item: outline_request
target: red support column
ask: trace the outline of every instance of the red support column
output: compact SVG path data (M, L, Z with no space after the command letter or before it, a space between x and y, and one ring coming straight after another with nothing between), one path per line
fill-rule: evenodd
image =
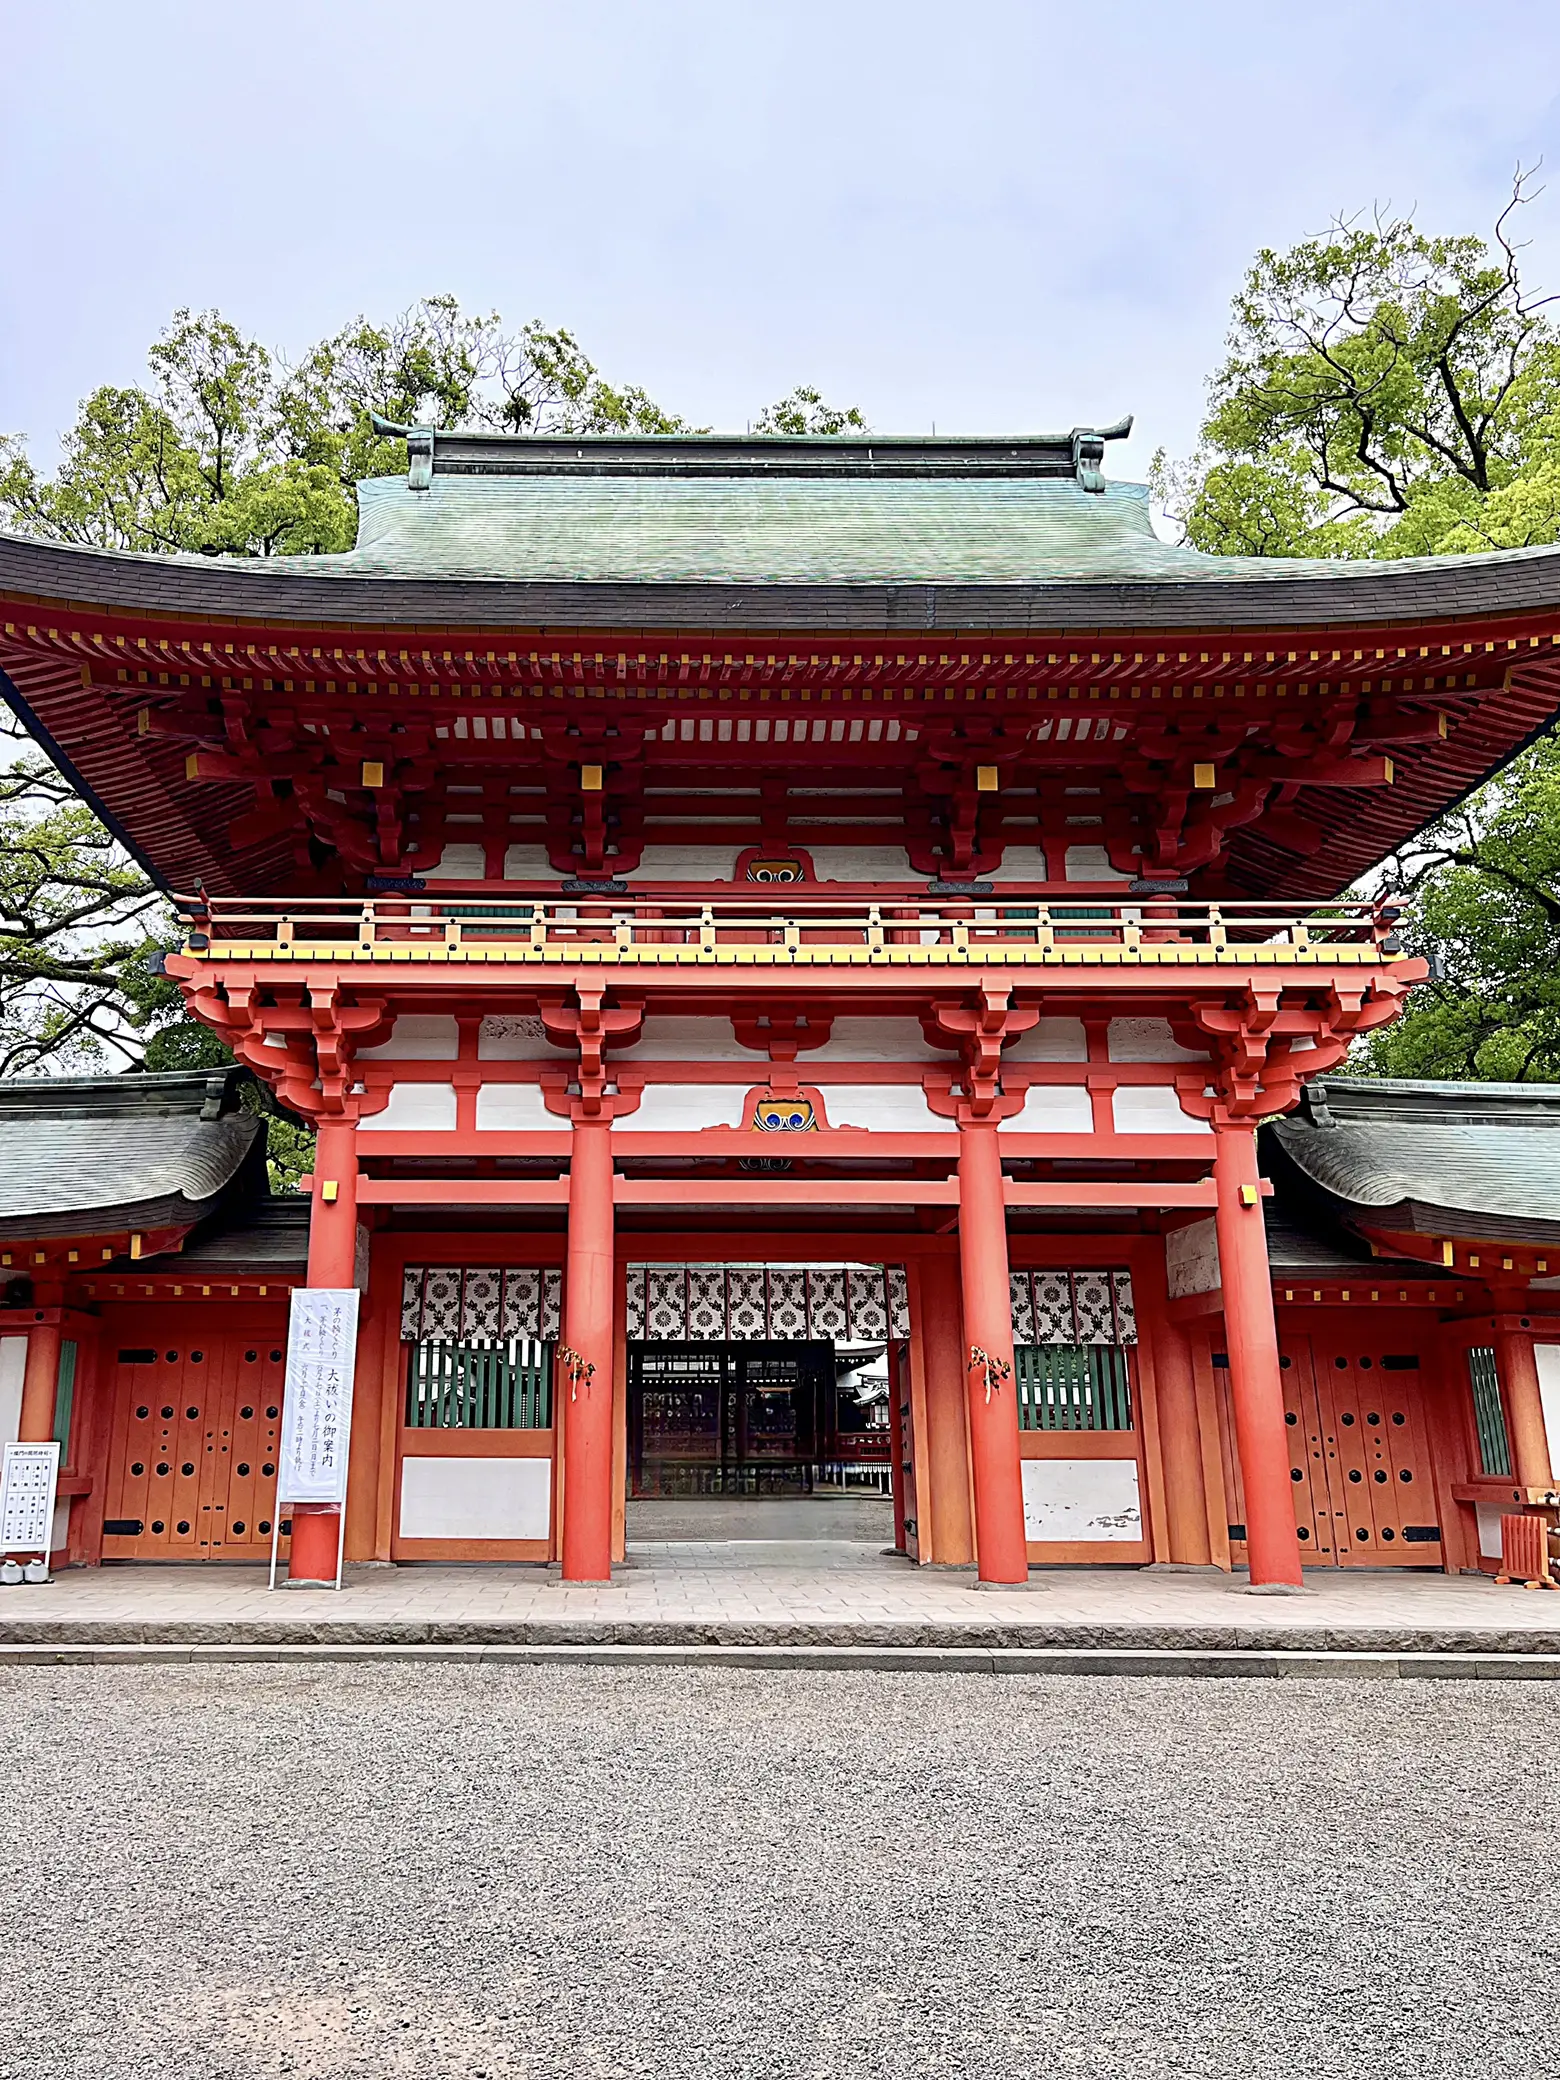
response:
M1232 1405L1244 1493L1248 1552L1252 1587L1299 1588L1302 1582L1275 1321L1253 1126L1242 1124L1215 1127L1216 1217Z
M913 1260L909 1276L913 1352L916 1342L924 1387L926 1495L917 1495L921 1561L963 1567L976 1557L971 1516L966 1371L958 1262L952 1256L929 1255Z
M1021 1480L1006 1223L1000 1154L995 1121L978 1121L960 1125L959 1190L959 1232L968 1415L974 1491L976 1556L980 1582L1009 1585L1027 1583L1028 1571ZM985 1364L970 1365L970 1352L977 1347L1004 1377L988 1386Z
M1546 1489L1551 1486L1552 1476L1548 1441L1531 1333L1505 1323L1497 1316L1494 1334L1497 1371L1505 1392L1514 1479L1520 1487Z
M355 1123L332 1118L320 1123L316 1148L310 1220L307 1285L321 1289L344 1290L355 1284L358 1167ZM335 1583L341 1511L333 1504L290 1504L292 1531L288 1581Z
M18 1435L21 1442L47 1442L54 1437L55 1406L63 1331L57 1312L63 1298L63 1292L37 1290L38 1303L55 1311L55 1320L35 1323L29 1326Z
M565 1285L565 1344L583 1369L573 1378L568 1361L558 1367L556 1391L562 1398L564 1458L561 1560L564 1581L603 1582L611 1579L614 1370L613 1331L614 1275L613 1162L610 1119L576 1119L572 1134Z

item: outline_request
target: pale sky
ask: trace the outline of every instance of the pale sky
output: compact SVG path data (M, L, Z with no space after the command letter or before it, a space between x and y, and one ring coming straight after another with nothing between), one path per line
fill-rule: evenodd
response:
M1532 274L1560 289L1560 8L1552 0L1240 2L831 0L508 0L307 0L0 0L0 431L28 433L41 460L89 388L144 379L144 349L176 305L217 306L248 332L294 355L359 312L385 318L428 291L573 328L601 369L699 422L734 429L799 381L861 407L879 432L1040 432L1137 413L1138 432L1110 472L1140 476L1155 446L1191 444L1233 291L1259 245L1282 245L1375 202L1415 209L1426 229L1487 230L1518 162L1548 157L1554 185L1526 218Z

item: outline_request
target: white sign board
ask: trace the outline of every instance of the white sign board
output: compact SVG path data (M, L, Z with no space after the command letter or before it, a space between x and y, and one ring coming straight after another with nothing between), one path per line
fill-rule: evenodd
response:
M0 1555L39 1555L47 1559L51 1547L61 1447L57 1441L30 1443L7 1443L4 1449L3 1473L0 1477Z
M299 1502L345 1504L359 1297L357 1290L300 1288L292 1293L284 1392L282 1436L277 1489L277 1504Z

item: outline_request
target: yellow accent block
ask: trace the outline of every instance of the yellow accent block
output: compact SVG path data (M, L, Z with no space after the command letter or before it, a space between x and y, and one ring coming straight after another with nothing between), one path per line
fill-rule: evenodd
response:
M322 1201L327 1204L333 1204L337 1202L339 1195L339 1184L337 1180L331 1179L322 1181L320 1191Z
M603 767L598 764L581 765L580 772L581 787L583 792L601 792L603 787Z
M1204 791L1213 790L1217 784L1216 766L1211 762L1195 762L1193 769L1193 786L1195 790Z
M976 766L976 788L979 793L995 793L999 791L998 768L994 765L981 764Z
M385 770L383 762L375 761L363 761L361 772L361 785L369 789L378 789L383 787L385 782Z
M1254 1184L1247 1183L1240 1186L1240 1200L1243 1207L1252 1208L1257 1207L1259 1196L1258 1189Z

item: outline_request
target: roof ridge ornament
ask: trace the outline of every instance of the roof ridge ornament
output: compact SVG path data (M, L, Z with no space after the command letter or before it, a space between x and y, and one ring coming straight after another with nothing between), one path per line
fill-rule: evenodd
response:
M1107 487L1103 471L1104 445L1107 440L1126 438L1130 434L1133 424L1133 415L1127 414L1108 428L1088 428L1076 427L1072 430L1071 441L1074 469L1080 488L1089 493L1103 493Z
M371 409L369 416L373 430L380 438L400 438L406 441L408 452L408 488L414 491L429 491L431 487L436 429L430 426L403 425L389 420Z

